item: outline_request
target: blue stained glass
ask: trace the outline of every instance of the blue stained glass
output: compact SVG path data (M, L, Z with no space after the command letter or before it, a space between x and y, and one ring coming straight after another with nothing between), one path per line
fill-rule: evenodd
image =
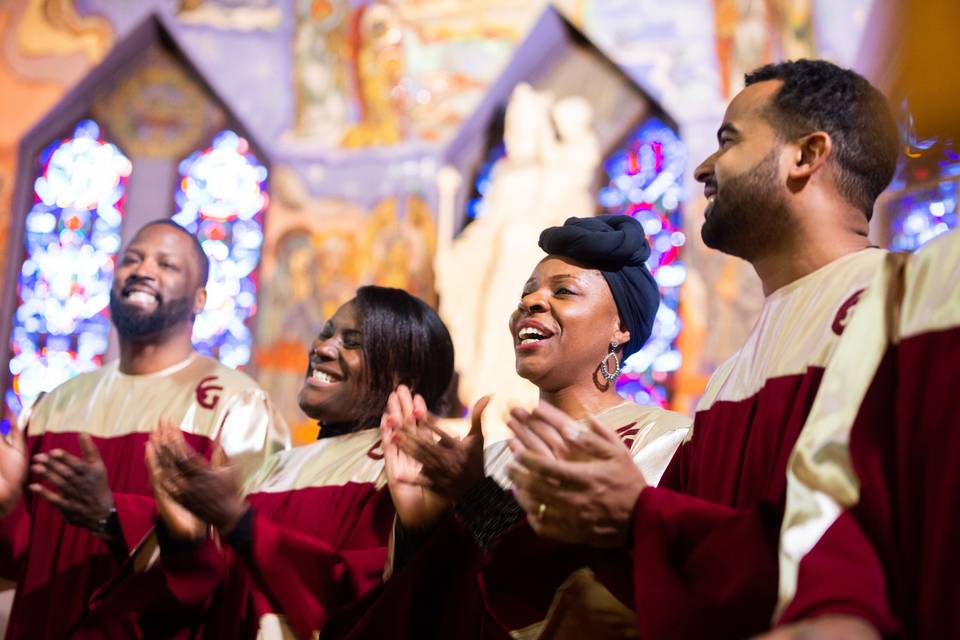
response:
M651 255L647 264L659 284L662 298L651 336L644 348L626 361L616 388L621 395L638 403L667 406L672 392L673 378L681 363L681 355L676 343L682 327L679 314L680 288L686 277L686 268L679 256L680 248L685 244L680 203L683 196L683 174L686 162L686 148L674 130L657 118L649 118L629 135L625 144L605 160L604 168L608 181L600 190L598 200L605 212L632 215L643 224L651 246Z
M252 153L246 140L234 132L227 130L215 136L210 148L192 154L179 164L180 184L174 199L179 209L172 219L197 235L211 263L206 306L194 323L193 342L198 351L217 358L225 364L235 368L247 364L251 358L252 338L248 325L256 309L257 273L263 239L263 213L268 203L266 185L268 171Z
M115 145L102 140L99 125L90 119L77 124L71 137L50 143L38 156L33 205L24 218L25 255L18 281L18 305L10 338L10 386L5 392L5 412L12 417L31 403L39 393L48 391L77 374L99 367L106 349L110 325L108 319L109 291L112 282L115 256L119 248L124 196L133 164Z
M467 203L466 212L468 220L484 216L484 197L492 182L492 171L497 162L506 156L505 144L501 143L492 147L488 152L483 162L478 169L474 185L473 193Z
M933 238L958 226L957 200L958 196L958 182L948 170L943 175L944 181L925 188L912 189L894 198L890 205L896 213L892 221L892 233L890 248L898 251L914 251Z

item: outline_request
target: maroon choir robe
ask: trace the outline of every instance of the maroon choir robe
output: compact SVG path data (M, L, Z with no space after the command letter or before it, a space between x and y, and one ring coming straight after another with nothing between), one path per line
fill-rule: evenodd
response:
M83 629L103 628L118 614L137 614L145 637L162 630L163 637L248 638L312 638L322 630L330 618L381 583L394 511L385 483L383 459L377 428L323 439L279 453L269 459L248 485L247 500L251 508L241 525L218 545L210 539L198 548L184 548L180 542L166 549L162 540L159 562L141 573L128 566L127 574L96 594Z
M776 600L778 534L785 498L787 460L819 388L821 378L860 295L884 260L885 251L866 249L842 257L770 294L752 331L742 348L714 372L696 411L692 438L681 447L658 486L643 489L635 506L632 530L635 611L640 638L743 638L770 626Z
M786 623L832 613L854 615L866 620L886 636L908 638L960 637L960 509L956 509L960 480L960 234L954 232L937 239L909 258L890 264L871 286L824 378L824 387L788 467L790 488L780 547L780 622Z
M247 470L258 468L268 452L288 445L289 437L285 424L275 412L264 392L247 376L195 353L183 362L151 375L129 375L121 373L116 362L73 378L40 399L20 420L26 434L27 456L60 448L80 457L78 432L90 433L106 468L126 549L134 549L152 527L154 506L148 474L144 461L146 440L162 415L178 422L190 446L207 456L216 441ZM9 638L62 638L82 616L90 595L122 566L127 558L115 556L93 532L66 523L56 508L24 487L24 495L14 512L0 522L0 574L17 585L7 632ZM30 472L26 483L40 481Z
M634 620L629 556L622 550L609 551L559 543L538 537L527 524L513 498L500 487L511 487L505 471L513 456L504 441L488 446L484 453L489 485L496 482L496 508L487 504L474 510L475 516L465 519L464 506L471 501L469 494L457 508L458 516L445 519L412 558L390 578L387 584L329 628L326 637L365 638L576 638L588 633L591 638L619 638L633 631ZM690 430L690 418L669 411L626 402L593 415L596 420L617 431L645 476L655 483ZM513 512L515 522L503 522L504 528L491 534L491 540L478 545L476 527L498 518L497 508L506 506ZM478 520L472 527L467 520Z

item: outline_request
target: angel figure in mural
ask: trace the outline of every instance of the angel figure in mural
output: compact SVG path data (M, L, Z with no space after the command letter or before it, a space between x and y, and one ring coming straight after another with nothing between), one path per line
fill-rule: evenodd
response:
M515 373L513 341L505 326L520 297L520 287L543 255L536 242L543 228L561 224L569 216L591 216L595 209L589 188L600 159L599 147L591 126L592 112L588 101L575 95L554 102L551 95L537 91L525 83L515 87L507 107L504 131L505 157L497 162L491 173L491 184L484 197L484 212L452 242L453 196L457 181L447 170L440 175L440 230L435 266L435 281L440 300L439 309L453 336L460 379L459 396L465 402L493 392L492 410L486 412L485 429L488 439L502 439L507 433L503 418L511 405L531 406L536 403L538 389Z
M296 108L296 121L295 132L297 136L333 144L338 140L347 125L349 115L347 102L348 86L345 67L342 63L346 50L346 23L349 13L348 0L296 0L296 29L293 43L295 64L294 69Z

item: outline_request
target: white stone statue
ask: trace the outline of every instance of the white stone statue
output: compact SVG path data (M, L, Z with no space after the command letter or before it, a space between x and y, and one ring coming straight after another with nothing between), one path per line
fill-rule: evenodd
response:
M513 91L506 111L504 138L506 157L496 163L492 171L490 187L484 197L483 215L467 226L458 238L451 240L455 196L460 180L455 170L446 167L438 174L439 204L439 237L435 267L436 280L440 301L440 312L453 337L460 380L459 397L469 405L485 394L495 394L483 423L489 442L510 436L504 421L510 406L532 407L537 401L537 387L516 375L513 342L507 327L509 316L517 306L522 288L537 262L545 255L537 244L540 232L547 227L561 224L569 216L589 216L595 212L590 187L599 159L599 147L591 126L592 112L586 100L577 96L564 98L553 103L552 95L536 91L529 84L519 84Z

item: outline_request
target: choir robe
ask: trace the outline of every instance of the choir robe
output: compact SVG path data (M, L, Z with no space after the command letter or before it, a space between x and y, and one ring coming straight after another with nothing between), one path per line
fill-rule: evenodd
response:
M857 300L883 262L886 252L871 248L848 254L771 293L743 347L713 373L696 411L692 438L680 448L657 487L645 487L635 505L632 527L632 547L637 628L642 638L743 638L771 626L777 591L777 539L785 501L787 460L818 391L823 371L830 361Z
M21 418L28 456L60 448L80 457L78 433L90 433L105 465L126 549L134 549L153 527L153 495L144 459L146 441L162 415L178 422L188 443L201 454L209 455L216 441L248 473L260 466L268 453L290 445L288 429L264 393L249 376L228 368L213 359L194 353L181 363L148 375L128 375L120 372L116 361L92 372L77 375L41 398ZM0 522L0 575L17 584L6 637L62 638L84 613L89 596L124 564L126 557L117 557L93 532L66 523L54 506L25 488L17 509ZM117 620L118 635L128 635L124 630L125 621ZM30 471L25 484L41 481ZM51 615L50 606L56 606L56 615Z
M960 526L956 497L960 489L960 325L960 234L953 232L934 240L911 257L890 261L868 290L823 380L823 388L790 460L788 497L780 548L780 621L786 623L830 613L852 614L869 621L885 636L909 638L960 637L960 551L957 544Z
M246 499L250 506L242 535L233 532L222 540L222 550L211 538L197 548L185 548L181 542L166 547L161 539L160 562L139 573L128 567L125 575L96 594L83 629L101 628L119 614L137 614L144 636L224 638L312 638L321 631L329 618L381 584L395 512L386 485L379 429L370 429L328 438L278 453L269 459L248 485Z
M372 638L386 637L437 638L550 638L583 637L587 628L591 638L622 637L633 629L630 557L623 551L610 551L560 543L536 536L523 517L503 530L492 543L481 548L462 520L453 516L445 519L409 562L376 593L355 609L354 615L329 628L326 637ZM594 415L599 422L616 430L646 477L655 484L683 440L689 436L690 418L658 408L624 403ZM486 473L504 489L512 487L505 473L513 455L503 441L486 447L485 458ZM589 428L585 420L581 420L581 428Z

